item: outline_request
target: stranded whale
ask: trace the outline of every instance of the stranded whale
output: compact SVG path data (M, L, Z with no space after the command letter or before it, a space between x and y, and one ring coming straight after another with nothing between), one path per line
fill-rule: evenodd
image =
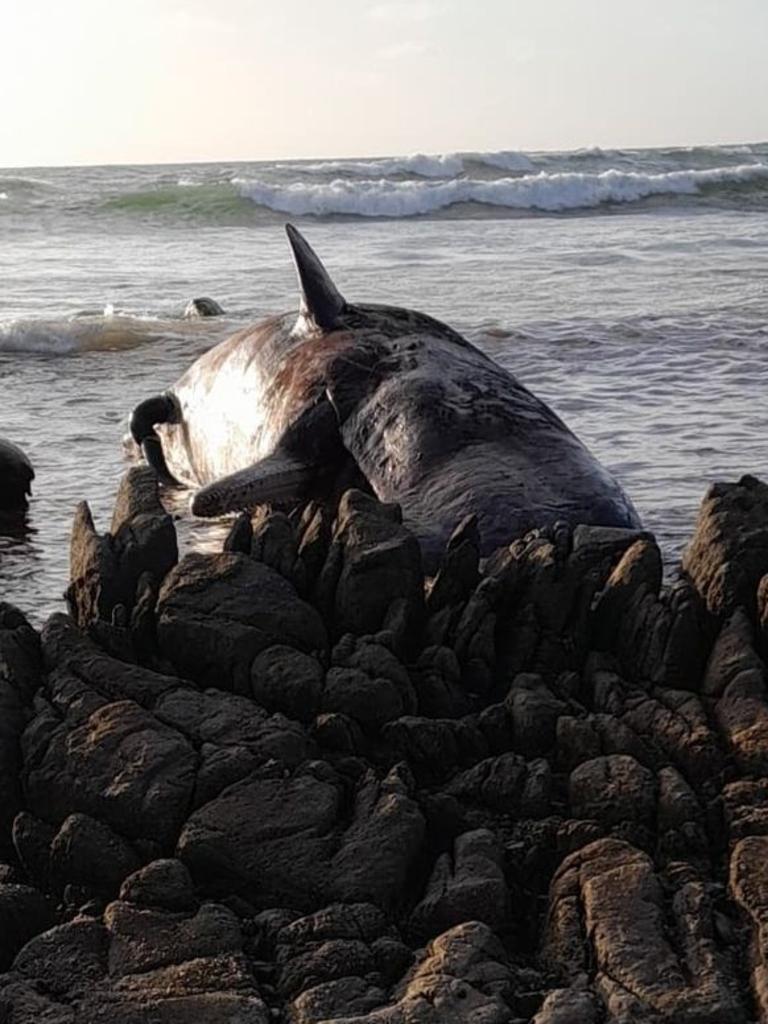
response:
M422 313L393 307L346 303L302 234L287 225L301 289L301 310L246 328L202 355L171 389L138 405L131 419L132 435L162 480L196 488L191 510L199 516L213 516L266 503L296 503L318 495L338 477L358 471L381 501L400 503L405 521L419 539L428 562L433 562L460 519L475 513L485 554L525 530L557 521L633 528L640 525L636 511L619 485L554 412L489 357L450 328Z

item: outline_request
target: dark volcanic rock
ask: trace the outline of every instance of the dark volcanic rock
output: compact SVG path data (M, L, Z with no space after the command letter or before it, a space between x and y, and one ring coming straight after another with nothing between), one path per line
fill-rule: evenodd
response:
M158 605L158 642L163 656L183 675L200 683L241 693L249 693L252 664L257 654L275 645L284 645L308 652L323 651L326 646L325 630L316 610L299 598L293 586L274 570L243 555L226 553L218 555L188 554L166 580L161 590Z
M756 592L759 581L768 571L768 486L752 476L745 476L736 484L717 483L710 487L701 506L693 538L683 555L682 566L704 601L708 611L717 621L733 613L741 605L752 618L756 612Z
M0 858L12 852L11 829L14 819L21 806L19 779L21 761L19 738L29 716L32 697L40 681L42 671L39 638L24 616L11 605L0 603Z
M340 502L333 536L325 563L317 583L317 600L330 622L333 635L339 637L348 632L360 635L374 633L387 626L388 620L401 605L405 610L410 633L414 635L422 623L424 611L423 580L420 549L417 541L402 525L400 507L383 505L364 493L352 490L345 493Z
M117 495L110 532L102 536L96 533L90 511L85 502L78 506L73 526L70 556L71 584L66 594L75 619L82 628L100 620L110 623L116 608L121 607L129 614L134 605L138 583L143 574L149 573L158 585L176 562L178 557L176 535L172 520L159 501L156 474L148 467L134 467L124 477Z
M674 1024L743 1024L768 1016L766 844L768 840L768 489L750 478L709 492L686 560L687 576L663 584L659 548L645 533L557 524L514 539L481 567L476 525L467 520L455 531L437 576L425 586L419 553L396 508L348 490L335 511L331 502L239 519L221 555L189 554L179 566L153 481L140 471L124 481L111 534L98 538L82 509L75 532L72 602L81 624L53 615L40 638L18 612L0 604L0 1024L209 1024Z
M53 908L40 892L33 888L22 885L3 883L0 886L0 970L7 969L16 953L29 939L43 931L54 923Z
M440 856L435 864L424 897L414 909L409 920L409 927L423 940L469 920L480 921L497 930L509 926L510 901L503 870L503 852L495 835L486 828L459 835L454 844L453 858L447 853Z
M667 897L648 857L628 844L617 840L600 840L567 857L553 878L544 955L567 981L594 968L594 987L605 1005L608 1020L657 1020L678 1024L744 1024L744 1011L729 982L728 965L713 937L712 910L704 885L696 879L685 882Z
M256 778L236 784L190 817L179 840L178 853L201 886L235 889L258 907L287 906L309 911L331 898L346 901L370 901L387 908L400 900L409 871L420 849L425 824L408 791L408 783L395 771L379 782L371 771L363 778L354 796L349 820L343 782L328 765L311 763L288 778Z

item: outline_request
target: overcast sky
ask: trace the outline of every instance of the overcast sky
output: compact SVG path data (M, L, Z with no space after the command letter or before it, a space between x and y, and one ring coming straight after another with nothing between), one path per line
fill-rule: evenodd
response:
M380 0L126 0L0 0L0 166L232 160L484 150L666 145L765 140L768 136L768 0Z

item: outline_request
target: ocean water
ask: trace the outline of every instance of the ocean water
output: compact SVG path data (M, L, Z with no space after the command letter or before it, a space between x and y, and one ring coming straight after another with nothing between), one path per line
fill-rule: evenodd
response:
M25 447L37 470L34 497L24 525L0 526L0 599L15 602L38 622L61 605L68 574L69 531L76 502L87 499L100 529L108 528L115 488L125 467L120 443L135 403L169 385L199 353L250 321L297 306L295 279L282 224L293 219L310 239L348 300L386 302L420 309L456 327L546 400L621 480L672 565L690 533L700 499L710 481L768 473L765 421L768 351L768 144L647 150L584 150L556 153L463 153L385 158L173 166L0 170L0 434ZM173 503L185 545L217 544L224 527L190 520L183 496ZM188 299L204 294L215 298L227 311L223 319L190 321L180 316Z

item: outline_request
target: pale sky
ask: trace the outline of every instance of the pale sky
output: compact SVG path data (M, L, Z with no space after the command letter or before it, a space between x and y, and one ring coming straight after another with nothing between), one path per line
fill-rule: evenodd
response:
M485 150L667 145L768 140L768 0L319 0L0 0L0 166L245 160Z

